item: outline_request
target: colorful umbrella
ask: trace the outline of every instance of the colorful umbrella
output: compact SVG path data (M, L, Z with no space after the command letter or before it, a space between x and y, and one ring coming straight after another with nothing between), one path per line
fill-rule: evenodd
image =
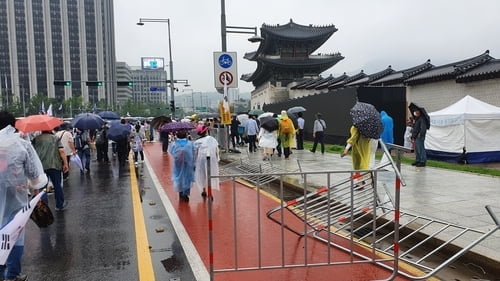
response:
M49 131L60 125L64 123L61 119L47 115L33 115L17 120L15 124L15 128L25 133L29 132L38 131Z
M103 111L98 113L99 116L104 119L114 120L121 119L121 117L116 113L112 111Z
M373 105L366 103L361 102L357 102L350 111L351 117L352 117L353 125L359 130L360 134L368 138L376 139L380 138L380 136L383 130L383 126L380 117L379 113Z
M71 123L74 128L77 128L81 130L89 130L98 129L102 127L106 122L99 115L91 113L83 113L78 115L73 119Z
M191 130L195 128L195 126L190 122L173 122L165 124L160 128L161 133L162 132L173 132L185 130Z

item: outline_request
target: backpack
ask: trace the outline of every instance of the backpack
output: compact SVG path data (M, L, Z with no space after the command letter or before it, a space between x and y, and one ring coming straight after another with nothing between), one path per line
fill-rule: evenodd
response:
M106 142L106 138L105 136L106 132L103 130L98 130L96 133L96 144L104 144Z
M76 149L82 149L85 145L86 144L83 140L83 133L80 132L76 134L74 138L74 145Z
M279 130L281 134L288 134L293 133L294 129L292 120L289 118L285 119L282 119L280 123L280 128Z

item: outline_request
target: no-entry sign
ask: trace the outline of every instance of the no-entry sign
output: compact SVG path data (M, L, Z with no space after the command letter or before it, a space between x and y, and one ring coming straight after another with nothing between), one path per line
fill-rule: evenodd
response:
M237 59L236 52L214 52L214 80L216 88L223 88L225 83L228 88L238 88L238 80L236 79L237 75Z

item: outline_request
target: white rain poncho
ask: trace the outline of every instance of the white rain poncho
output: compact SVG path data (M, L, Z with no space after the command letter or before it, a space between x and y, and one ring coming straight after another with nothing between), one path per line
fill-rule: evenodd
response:
M47 178L40 160L31 143L21 138L19 134L15 133L15 128L8 126L0 131L0 229L12 219L17 212L27 205L28 201L28 188L40 189L47 184ZM21 241L24 238L20 237Z
M196 159L195 166L195 184L201 193L202 190L208 186L207 163L207 156L210 156L211 175L219 175L219 169L218 165L219 157L218 143L216 139L210 136L206 136L198 139L194 143ZM219 190L219 178L212 178L211 183L211 188Z
M170 145L168 151L172 156L173 167L172 170L172 180L174 184L174 190L177 192L181 192L188 195L194 178L194 147L192 142L186 139L178 139Z

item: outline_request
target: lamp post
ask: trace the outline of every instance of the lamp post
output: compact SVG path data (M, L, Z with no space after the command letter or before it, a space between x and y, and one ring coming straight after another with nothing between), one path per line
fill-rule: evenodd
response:
M167 23L168 31L168 38L169 60L169 72L170 72L169 76L171 96L171 103L175 105L175 100L174 95L175 87L174 83L173 66L172 55L171 44L170 23L170 19L160 18L140 18L138 23L137 24L137 25L142 26L147 22L158 23ZM175 118L175 106L171 109L172 113L172 117Z

